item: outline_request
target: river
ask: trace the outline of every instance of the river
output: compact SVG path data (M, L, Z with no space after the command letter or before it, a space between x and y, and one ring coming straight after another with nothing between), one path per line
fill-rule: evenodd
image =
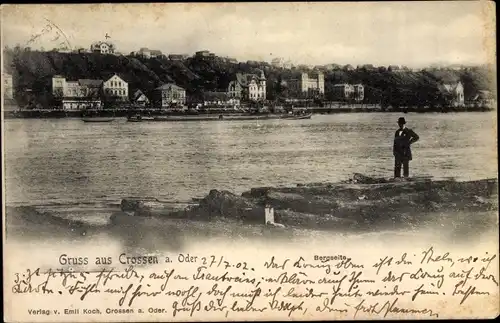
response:
M393 176L392 138L397 127L398 113L359 113L355 114L316 115L310 120L223 121L166 123L158 122L131 123L119 118L112 123L85 123L78 119L11 119L4 122L6 201L8 205L66 204L95 202L117 203L125 196L145 196L174 201L187 201L194 197L202 197L212 189L223 189L238 193L259 186L293 185L310 182L333 182L347 179L355 172L373 176ZM413 147L414 160L410 164L411 176L454 177L465 180L497 176L496 147L496 113L436 113L432 114L405 114L408 124L421 138Z

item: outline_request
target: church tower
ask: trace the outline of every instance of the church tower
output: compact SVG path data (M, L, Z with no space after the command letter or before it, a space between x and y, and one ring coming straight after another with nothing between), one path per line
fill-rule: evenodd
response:
M263 69L262 71L261 69L260 79L259 77L260 88L262 95L263 100L266 100L266 80Z

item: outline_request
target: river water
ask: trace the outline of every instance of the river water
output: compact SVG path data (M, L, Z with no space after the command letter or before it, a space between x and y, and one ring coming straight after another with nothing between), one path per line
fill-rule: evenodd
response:
M95 202L104 203L118 203L125 196L145 196L174 201L187 201L194 197L203 197L212 189L225 189L237 193L260 186L292 185L311 182L333 182L346 179L356 172L372 176L391 177L393 170L392 142L399 113L357 113L353 114L316 115L310 120L282 120L217 122L154 122L130 123L121 118L111 123L85 123L78 119L6 119L4 126L6 201L8 205L70 204ZM414 159L410 165L411 176L455 177L464 180L497 177L496 113L461 113L437 114L406 114L407 125L420 135L420 141L413 146Z

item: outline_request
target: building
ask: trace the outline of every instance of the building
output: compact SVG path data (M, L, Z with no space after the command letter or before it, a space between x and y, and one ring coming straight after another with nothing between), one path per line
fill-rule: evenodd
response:
M274 67L281 68L290 69L294 66L293 65L290 60L285 61L283 58L279 57L278 58L274 58L271 62L271 65Z
M235 79L229 83L228 88L228 94L230 98L234 98L255 101L262 101L266 100L266 79L263 71L262 70L259 77L257 74L245 74L237 73Z
M150 58L151 56L151 51L147 48L142 48L137 52L134 53L138 56L141 56L145 58Z
M195 54L196 57L204 58L212 56L209 54L213 54L209 51L207 50L203 50L201 51L197 51Z
M283 58L274 58L271 62L271 64L273 67L282 68L284 63L284 62Z
M61 97L65 96L66 90L66 79L64 76L56 75L52 77L52 93L54 97L63 98Z
M166 56L159 50L151 50L151 58L165 58Z
M13 92L13 78L11 74L5 73L3 75L2 73L3 90L4 100L13 100L14 97Z
M294 78L287 80L288 87L291 95L297 98L311 98L320 95L324 95L324 74L320 72L314 72L310 74L302 72Z
M448 104L454 107L460 107L464 106L464 88L462 83L459 81L455 83L443 83L438 86L438 88L441 93L445 98Z
M159 50L151 50L147 48L142 48L135 54L146 58L154 58L163 56L162 52Z
M355 101L360 102L364 100L364 86L361 84L354 84L353 86L354 88L353 97Z
M115 50L115 46L111 42L103 41L97 41L99 42L94 42L91 46L91 52L95 53L104 54L113 54Z
M169 57L168 58L173 61L184 60L188 58L190 56L186 54L171 54L167 56Z
M232 64L238 64L238 63L237 59L229 57L226 57L226 62Z
M75 49L74 48L73 53L89 53L90 51L88 49L81 47Z
M482 106L493 107L495 102L494 97L491 92L492 91L484 90L479 90L476 95L472 96L471 103L476 106Z
M341 83L343 84L335 84L333 87L333 95L335 100L345 101L350 99L354 97L355 89L353 85L345 83Z
M63 98L61 101L61 105L63 110L68 111L81 111L87 109L99 109L102 107L102 103L100 99L75 98Z
M103 83L102 80L86 79L80 79L76 81L69 81L63 76L56 75L52 79L52 92L55 99L61 102L61 106L65 110L99 109L102 105L101 98L101 88Z
M132 103L133 103L136 105L144 107L148 105L149 105L150 102L146 95L140 90L139 89L135 91L131 98Z
M155 89L153 93L153 103L155 107L160 108L168 108L173 104L177 104L184 105L186 101L186 94L185 89L172 83L168 83L161 86Z
M128 91L128 83L116 74L115 74L103 83L103 93L109 98L113 98L119 101L128 101L129 94Z
M239 106L240 104L240 99L238 98L230 97L228 93L226 92L204 92L203 95L203 105L206 106L218 106L222 107L235 106Z
M80 98L95 99L100 98L101 94L101 87L103 83L103 80L85 79L79 79L75 81L69 81L63 76L55 75L52 79L52 92L55 98Z

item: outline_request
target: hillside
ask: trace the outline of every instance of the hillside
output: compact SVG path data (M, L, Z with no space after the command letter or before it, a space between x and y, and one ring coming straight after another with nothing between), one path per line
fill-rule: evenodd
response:
M70 79L86 78L103 79L116 72L129 83L130 94L138 88L147 93L163 83L173 82L186 89L188 98L195 100L201 98L204 91L225 91L236 73L258 73L259 69L263 70L267 78L267 96L270 101L289 97L286 81L295 73L302 70L297 68L287 69L273 67L263 62L232 64L217 58L209 60L192 57L182 61L172 61L165 58L153 58L149 59L126 56L103 55L88 53L63 53L53 52L23 51L17 50L4 50L4 70L14 75L16 82L15 95L21 105L25 102L25 89L31 89L37 101L43 105L50 101L51 79L52 75L63 75ZM407 70L392 71L382 67L372 69L360 68L350 71L346 71L339 68L335 70L325 70L325 100L333 100L332 91L334 84L346 82L351 83L361 83L365 85L365 103L375 103L405 105L428 105L439 103L440 97L437 87L438 83L462 80L465 88L465 100L469 99L476 94L478 90L491 89L494 85L492 75L484 66L465 70L426 70L415 72Z

